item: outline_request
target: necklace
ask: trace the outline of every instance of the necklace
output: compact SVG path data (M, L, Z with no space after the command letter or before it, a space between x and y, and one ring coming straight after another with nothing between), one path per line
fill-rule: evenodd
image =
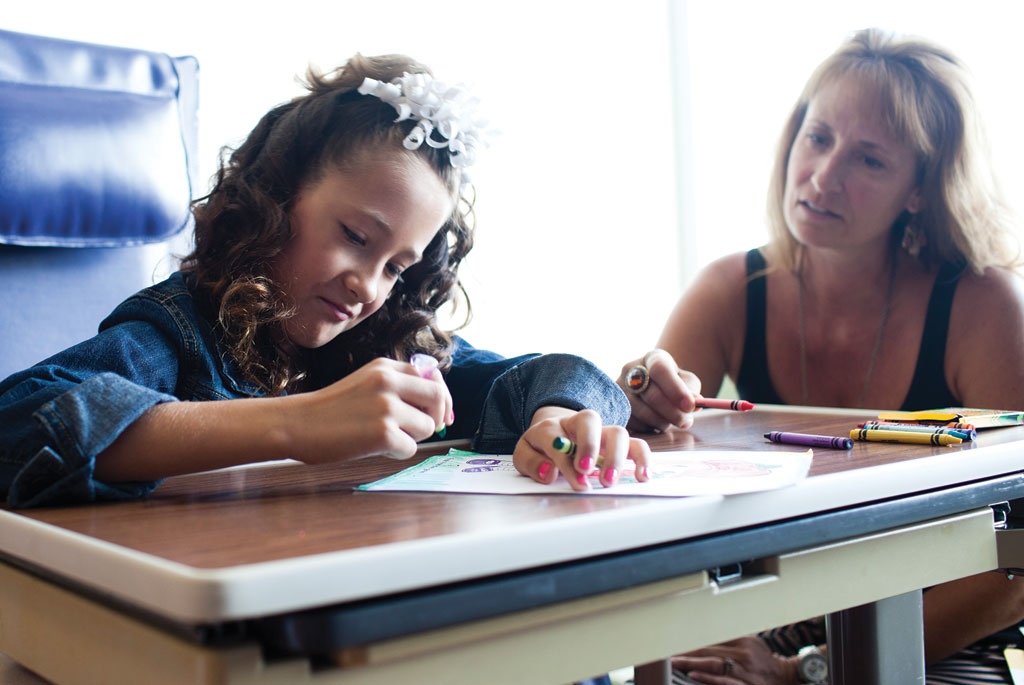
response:
M894 288L895 276L895 261L890 271L887 292L879 327L874 343L864 383L857 406L857 408L863 408L867 397L874 368L876 363L887 322ZM804 285L801 262L801 268L797 275L798 283L798 304L800 343L800 362L802 405L806 406L808 400L807 377L806 342L806 329L804 309Z

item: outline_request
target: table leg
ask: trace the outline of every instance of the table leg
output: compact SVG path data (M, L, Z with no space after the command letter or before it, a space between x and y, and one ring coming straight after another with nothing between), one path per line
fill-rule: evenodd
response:
M635 666L634 671L634 685L670 685L671 681L671 661L667 659Z
M922 611L922 592L917 590L828 615L827 624L830 685L924 685L924 657Z

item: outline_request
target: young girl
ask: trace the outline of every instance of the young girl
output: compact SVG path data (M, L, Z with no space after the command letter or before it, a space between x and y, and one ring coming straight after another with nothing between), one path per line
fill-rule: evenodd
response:
M403 56L356 57L329 75L309 73L308 93L270 111L222 165L211 193L195 205L195 248L172 277L129 298L101 323L98 335L0 383L0 481L9 506L22 507L143 496L167 476L265 460L292 458L313 463L381 455L410 458L420 442L446 429L448 437L472 437L475 450L513 453L520 472L549 484L562 472L574 490L586 490L598 455L605 456L598 482L607 487L620 478L627 457L635 462L638 479L646 480L647 445L624 432L630 405L612 381L586 360L566 355L530 355L506 360L440 330L434 313L460 288L456 269L473 245L464 169L473 162L484 135L465 90L436 82L425 67ZM578 445L572 458L553 447L555 437L567 437Z

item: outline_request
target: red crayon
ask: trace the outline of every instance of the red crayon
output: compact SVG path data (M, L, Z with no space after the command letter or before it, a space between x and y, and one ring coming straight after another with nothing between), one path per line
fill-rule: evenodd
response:
M733 400L709 398L697 398L694 405L698 408L706 408L725 409L739 411L748 411L754 408L754 404L748 401L742 400Z

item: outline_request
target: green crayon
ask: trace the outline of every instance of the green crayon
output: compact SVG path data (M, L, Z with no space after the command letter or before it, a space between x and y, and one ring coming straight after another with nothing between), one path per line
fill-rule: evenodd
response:
M565 454L571 457L576 453L576 444L564 437L559 436L553 439L553 446L556 450Z

